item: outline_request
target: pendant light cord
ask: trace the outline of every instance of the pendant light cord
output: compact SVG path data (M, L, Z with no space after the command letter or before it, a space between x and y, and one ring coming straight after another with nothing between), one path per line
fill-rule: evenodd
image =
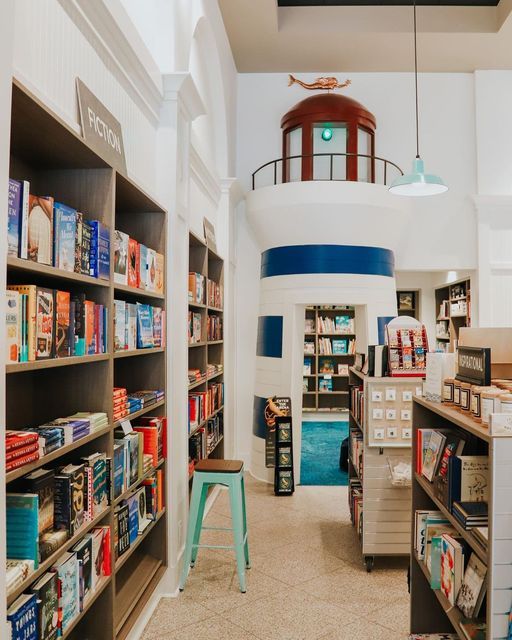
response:
M413 10L414 22L414 47L415 69L415 102L416 124L416 157L420 159L419 148L419 117L418 94L418 69L417 46L417 31L416 8L416 0L414 0Z

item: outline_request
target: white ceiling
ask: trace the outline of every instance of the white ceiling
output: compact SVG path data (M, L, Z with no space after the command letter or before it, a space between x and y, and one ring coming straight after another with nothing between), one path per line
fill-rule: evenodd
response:
M357 72L374 71L410 71L413 65L412 50L412 6L287 7L278 9L276 0L218 0L236 63L239 72L291 72L304 71L321 73L333 69ZM429 72L472 71L476 69L512 69L512 0L501 0L497 7L470 7L438 6L418 7L418 47L420 71Z

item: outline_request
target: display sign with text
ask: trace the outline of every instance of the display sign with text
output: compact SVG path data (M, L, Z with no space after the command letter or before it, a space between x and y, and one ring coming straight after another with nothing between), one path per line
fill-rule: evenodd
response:
M456 377L459 380L480 386L489 386L491 382L491 348L467 347L459 346L457 355L458 371Z

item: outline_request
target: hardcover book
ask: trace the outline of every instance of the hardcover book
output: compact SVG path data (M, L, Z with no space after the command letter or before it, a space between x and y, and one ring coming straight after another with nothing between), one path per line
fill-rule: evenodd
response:
M442 433L438 431L432 431L425 454L422 467L422 474L428 481L432 482L441 460L441 456L446 439L446 436Z
M115 501L123 492L125 488L125 449L123 445L119 444L114 444L113 455L113 497Z
M54 521L54 504L55 482L55 470L41 468L25 476L22 480L21 487L24 492L38 495L38 502L39 534L42 534L48 530L53 529Z
M164 292L165 264L164 257L161 253L156 253L156 259L155 264L156 264L155 287L155 292L159 294L163 294Z
M26 559L34 561L34 568L37 569L39 565L39 526L38 522L39 518L39 500L37 494L6 493L6 502L7 540L7 558L16 559Z
M115 535L115 548L116 558L122 556L130 547L129 511L129 508L127 504L123 504L116 507L114 518L116 528Z
M293 488L293 475L291 470L278 470L278 492L292 492Z
M7 619L11 626L11 640L38 640L38 613L37 598L35 594L23 594L7 609Z
M82 273L82 240L83 218L83 214L77 211L76 216L75 241L75 258L74 269L75 273Z
M148 248L144 245L139 243L139 288L143 289L147 289L147 258Z
M146 288L148 291L155 292L156 290L156 277L157 273L156 260L156 252L152 249L148 248L146 256Z
M488 484L489 462L488 456L454 456L450 461L448 473L449 493L449 501L450 507L453 502L488 502Z
M114 351L121 351L126 349L126 301L114 300Z
M74 317L74 356L82 356L86 354L86 310L85 306L86 298L85 293L81 293L73 296L72 301L74 305L75 312Z
M81 612L84 606L87 602L92 592L92 536L87 535L71 549L76 553L80 569L79 574L80 609Z
M48 572L41 577L31 588L32 593L36 595L38 606L38 614L39 640L53 640L58 637L58 619L59 615L58 596L58 580L57 573L52 572Z
M54 267L73 272L75 264L76 211L76 209L55 201L54 206Z
M92 498L93 512L93 518L97 516L108 506L107 491L106 458L106 455L103 451L102 453L95 453L82 458L83 459L85 466L92 468L92 476L93 494Z
M144 487L142 487L137 490L136 497L137 497L138 513L138 533L140 536L152 520L148 516L146 498L146 492Z
M152 308L150 305L146 304L137 303L137 348L150 348L154 347L153 328L153 321Z
M82 233L81 256L81 273L84 275L90 275L90 263L91 241L91 227L88 221L82 218Z
M104 536L104 532L102 528L94 528L89 535L92 543L91 581L92 587L92 591L96 590L97 586L103 575L104 547L103 542Z
M7 234L8 246L8 256L20 257L21 224L22 220L23 192L23 184L17 180L9 179L8 194L8 230Z
M52 357L53 353L54 309L54 292L48 288L37 287L36 294L36 307L37 311L36 320L36 341L37 347L36 356L36 360L48 359Z
M17 363L20 359L21 333L21 326L22 314L20 304L20 294L16 291L6 290L6 312L5 316L6 326L6 363Z
M463 546L451 536L443 533L441 543L441 591L449 601L451 605L455 605L456 599L461 586L464 566Z
M137 305L130 303L126 303L125 335L125 345L128 350L133 350L137 349Z
M138 501L137 494L135 494L126 499L125 503L128 507L129 527L129 533L130 545L136 541L138 534L139 528L139 524L138 520L139 516L138 509Z
M86 483L84 468L84 464L74 465L70 464L63 468L55 478L55 528L66 530L71 537L81 528L85 521Z
M153 307L153 335L154 347L160 347L164 346L162 338L163 329L162 325L163 319L163 312L161 308L157 307Z
M114 282L120 284L126 285L128 281L128 246L129 236L125 233L119 230L114 230Z
M29 200L28 223L28 258L33 261L44 264L52 265L53 251L53 198L48 196L44 197L30 195Z
M138 246L139 243L133 238L130 237L128 243L128 269L127 284L132 287L138 288L139 285L140 267L139 263L140 257Z
M104 224L97 220L90 221L91 233L91 249L90 272L91 276L105 280L110 280L110 230Z
M55 346L54 353L57 358L67 357L71 355L70 317L70 293L65 291L55 291L55 315L56 319L55 328Z
M79 613L80 590L79 585L79 565L76 553L72 552L65 552L52 568L57 572L58 578L60 583L59 598L59 607L61 611L61 621L60 626L62 633L65 633L70 624Z
M487 567L478 557L475 553L472 553L465 571L463 581L457 597L456 603L458 607L467 618L473 618L478 616L486 590L486 581Z

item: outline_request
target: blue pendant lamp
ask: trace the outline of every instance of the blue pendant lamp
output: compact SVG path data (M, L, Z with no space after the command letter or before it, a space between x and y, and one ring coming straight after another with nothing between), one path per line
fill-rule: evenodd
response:
M417 52L417 33L416 10L416 0L414 0L414 45L415 67L415 101L416 123L416 158L414 159L411 173L401 176L394 181L389 189L390 192L397 195L419 197L440 194L446 192L448 188L440 177L432 174L426 174L424 170L424 163L419 154L419 118L418 95L418 75Z

